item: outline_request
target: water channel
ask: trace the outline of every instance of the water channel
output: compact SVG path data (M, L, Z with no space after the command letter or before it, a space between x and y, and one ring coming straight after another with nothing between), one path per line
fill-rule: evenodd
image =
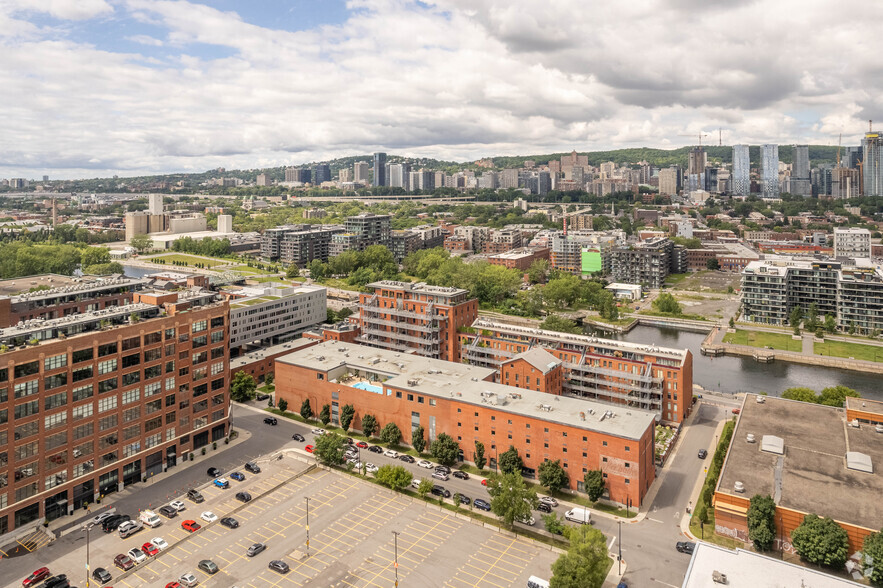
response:
M632 342L682 349L689 349L693 355L694 372L693 377L694 383L707 389L731 393L764 391L771 395L780 395L785 388L801 386L819 391L828 386L843 385L855 389L864 397L883 401L883 379L880 375L777 361L764 365L748 358L726 356L713 358L704 356L700 353L700 345L706 334L690 332L669 328L638 326L626 334L616 335L597 333L600 337L614 338Z

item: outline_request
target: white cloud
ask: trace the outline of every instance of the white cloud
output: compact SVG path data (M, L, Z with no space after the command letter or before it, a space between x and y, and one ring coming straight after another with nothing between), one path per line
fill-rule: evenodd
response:
M73 42L66 36L28 22L33 9L67 20L107 17L114 8L103 0L11 0L16 3L0 9L0 75L17 83L3 85L0 118L5 140L0 143L0 176L136 174L163 171L281 165L381 149L389 152L463 160L487 155L691 144L687 135L722 132L724 142L832 143L842 131L845 144L856 144L868 118L883 118L883 75L877 59L882 45L873 27L883 16L883 4L855 6L849 20L831 19L829 5L821 0L717 2L693 0L633 0L629 2L589 3L576 0L435 0L430 6L407 0L350 0L351 18L345 23L296 32L263 28L248 22L248 12L237 14L182 0L122 0L115 4L114 26L130 18L152 31L124 37L150 48L150 58ZM215 46L223 57L208 58Z

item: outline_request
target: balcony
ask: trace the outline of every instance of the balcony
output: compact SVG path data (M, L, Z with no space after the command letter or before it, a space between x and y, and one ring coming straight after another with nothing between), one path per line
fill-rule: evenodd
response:
M439 337L416 337L404 334L400 331L384 330L367 327L362 330L367 335L372 335L378 338L407 341L415 343L419 345L438 345L440 341Z

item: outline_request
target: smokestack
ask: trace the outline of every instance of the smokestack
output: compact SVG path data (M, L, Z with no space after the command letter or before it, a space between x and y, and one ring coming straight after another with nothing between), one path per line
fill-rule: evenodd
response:
M52 202L53 211L52 220L53 227L54 229L57 225L57 199L53 197Z

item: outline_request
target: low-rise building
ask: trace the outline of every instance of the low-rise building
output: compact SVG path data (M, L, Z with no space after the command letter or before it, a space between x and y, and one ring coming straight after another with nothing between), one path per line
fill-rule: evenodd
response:
M834 257L861 258L867 258L871 257L871 233L868 229L860 228L842 228L836 227L834 230Z
M274 372L276 359L302 348L317 344L318 340L305 337L267 347L259 348L230 359L230 376L231 380L241 371L248 374L258 383L263 383L269 374L273 376Z
M251 344L275 344L292 338L316 325L323 323L327 318L327 308L326 287L302 284L298 286L276 286L257 288L245 288L236 292L237 297L232 299L230 305L230 331L229 348L236 349Z
M550 261L550 249L541 247L535 248L521 248L494 255L488 256L488 263L495 265L500 265L507 268L525 271L536 261L541 260Z

